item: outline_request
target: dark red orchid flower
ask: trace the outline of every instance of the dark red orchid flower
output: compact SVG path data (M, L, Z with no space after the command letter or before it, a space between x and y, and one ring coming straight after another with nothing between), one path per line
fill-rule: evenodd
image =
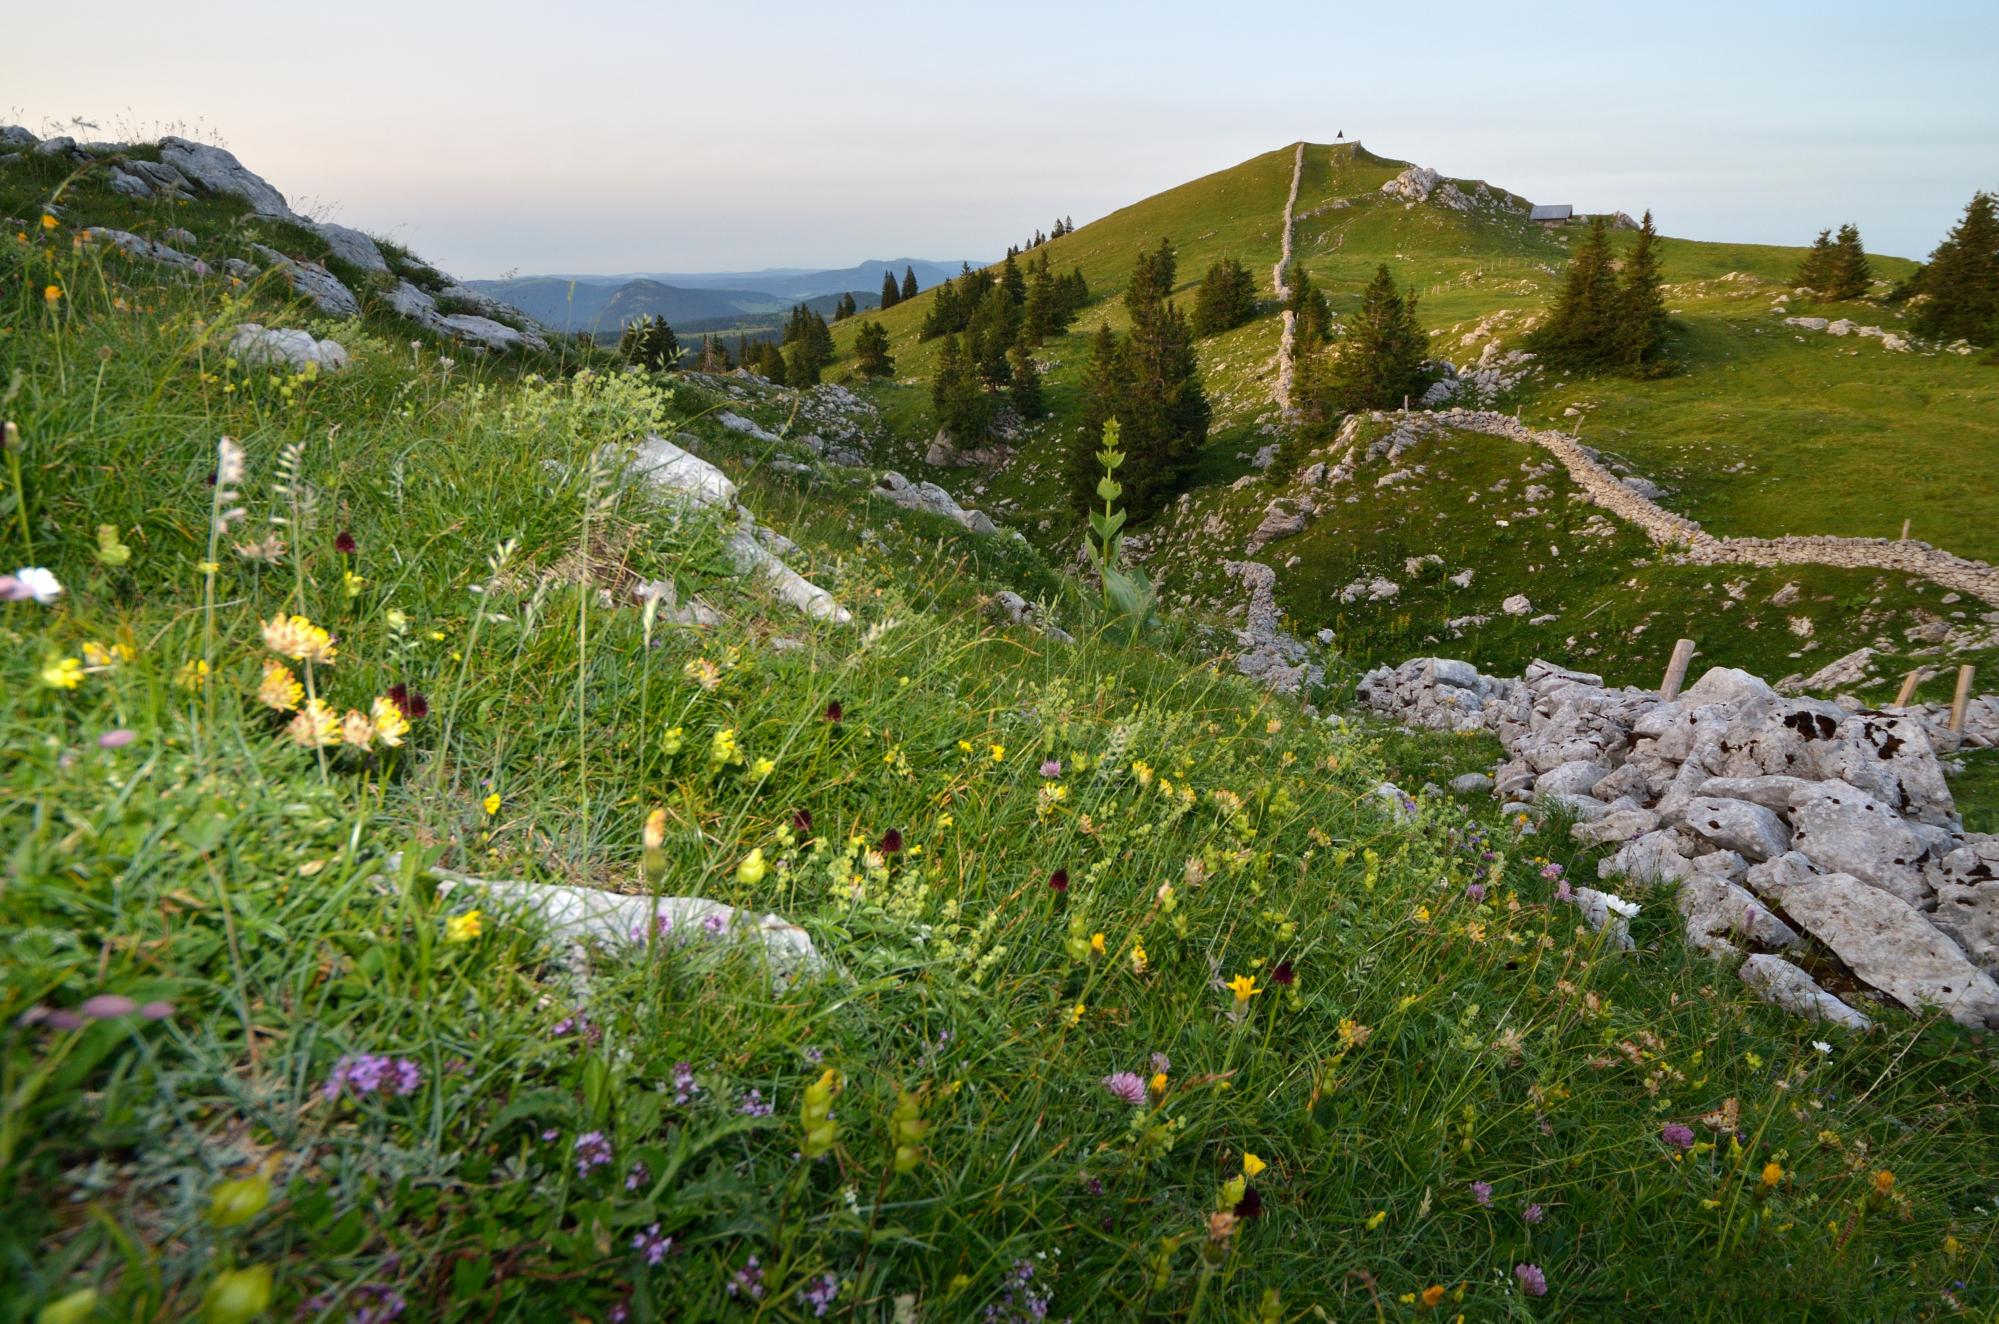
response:
M898 829L890 828L883 835L878 844L878 849L885 855L891 855L900 852L903 847L903 840L902 835Z
M389 688L386 695L408 721L420 720L428 715L428 702L425 696L410 689L406 684L399 683Z
M334 543L335 550L342 555L354 555L358 549L358 545L350 531L343 529L336 536Z
M1059 893L1067 892L1069 885L1069 878L1066 868L1057 868L1049 877L1049 887Z

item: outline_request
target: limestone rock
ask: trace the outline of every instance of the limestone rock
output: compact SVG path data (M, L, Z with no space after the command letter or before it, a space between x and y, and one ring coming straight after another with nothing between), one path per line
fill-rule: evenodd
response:
M326 242L335 257L366 271L387 272L390 268L374 241L360 230L330 222L316 222L309 227Z
M253 244L252 250L270 266L278 269L295 291L311 300L323 313L336 318L357 317L361 311L358 299L338 278L316 263L298 262L265 245Z
M1802 969L1781 957L1757 953L1746 960L1738 973L1741 980L1765 1000L1793 1014L1810 1019L1821 1020L1859 1031L1870 1029L1873 1023L1864 1015L1822 988Z
M1684 812L1683 821L1689 829L1717 846L1738 852L1748 858L1760 862L1782 854L1789 848L1791 834L1773 810L1748 801L1703 795L1692 799Z
M346 349L338 342L331 339L317 340L307 331L267 328L257 323L243 323L235 327L228 343L228 352L244 364L281 363L300 370L313 363L324 371L335 371L347 366L349 359Z
M1929 916L1936 926L1949 935L1972 961L1995 979L1999 979L1999 881L1988 881L1971 885L1945 883L1936 888L1936 908Z
M1824 873L1849 874L1892 893L1911 905L1927 901L1928 890L1918 871L1927 847L1889 807L1840 780L1817 784L1794 800L1792 845Z
M1789 948L1801 941L1797 932L1775 916L1763 902L1741 887L1723 878L1697 873L1683 882L1674 899L1684 919L1688 946L1714 956L1730 955L1738 949L1728 936L1737 933L1762 947Z
M1859 978L1914 1011L1936 1006L1964 1025L1999 1028L1999 984L1976 967L1953 942L1917 909L1887 891L1847 874L1833 873L1802 880L1782 889L1782 905L1792 921L1832 950Z
M291 221L299 221L279 191L242 165L233 154L222 148L169 136L161 138L159 145L161 160L188 179L210 191L242 198L256 214Z
M1576 824L1571 828L1571 838L1584 845L1601 845L1632 841L1656 830L1661 821L1658 815L1650 810L1641 807L1610 811L1596 821Z
M886 472L873 493L905 509L920 510L950 519L971 532L985 534L997 533L998 528L984 512L963 508L947 490L928 482L913 483L897 472Z

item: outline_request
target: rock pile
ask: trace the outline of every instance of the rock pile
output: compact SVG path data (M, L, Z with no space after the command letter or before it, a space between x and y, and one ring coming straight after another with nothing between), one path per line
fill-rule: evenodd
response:
M1785 325L1821 332L1837 337L1852 335L1879 340L1885 350L1907 353L1912 343L1904 337L1876 326L1858 324L1843 318L1829 321L1825 318L1812 316L1792 316L1782 319Z
M1966 1025L1999 1025L1999 836L1964 832L1937 758L1937 743L1957 741L1916 711L1874 712L1822 700L1786 698L1747 672L1715 667L1672 703L1644 690L1606 688L1599 677L1536 661L1520 679L1486 677L1464 661L1425 657L1367 673L1357 691L1365 706L1405 723L1445 730L1492 732L1510 756L1494 773L1495 794L1517 802L1539 799L1574 817L1577 841L1617 848L1600 866L1600 876L1676 884L1689 945L1718 956L1770 948L1742 971L1745 980L1781 1005L1826 1010L1839 1002L1778 953L1831 955L1862 983L1911 1010L1938 1007ZM1833 1018L1861 1018L1849 1007Z

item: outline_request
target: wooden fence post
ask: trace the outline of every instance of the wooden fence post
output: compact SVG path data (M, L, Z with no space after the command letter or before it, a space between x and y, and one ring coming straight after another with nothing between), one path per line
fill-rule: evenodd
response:
M1911 669L1905 677L1892 706L1899 708L1909 707L1922 676L1922 668Z
M1905 518L1901 531L1900 540L1905 541L1908 539L1911 526L1911 519Z
M1972 665L1963 665L1958 668L1957 682L1947 729L1955 733L1961 733L1965 722L1975 669Z
M1695 640L1683 638L1676 641L1660 691L1662 701L1671 702L1677 699L1694 653Z

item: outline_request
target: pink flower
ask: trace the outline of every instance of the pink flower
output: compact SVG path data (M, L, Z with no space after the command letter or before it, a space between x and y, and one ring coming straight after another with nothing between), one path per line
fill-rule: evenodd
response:
M1491 1206L1492 1187L1490 1183L1482 1180L1470 1183L1470 1189L1476 1202L1482 1207L1487 1207Z
M96 742L101 749L115 749L127 747L137 741L137 732L123 728L115 728L101 733Z
M1063 766L1059 760L1053 759L1047 759L1040 766L1040 775L1049 779L1059 778L1062 774Z
M1135 1073L1129 1071L1114 1073L1103 1078L1102 1083L1109 1093L1122 1102L1132 1106L1143 1105L1146 1095L1145 1082Z
M1539 1266L1531 1263L1520 1263L1515 1266L1514 1272L1522 1289L1528 1296L1537 1297L1546 1295L1548 1288L1544 1273Z
M1679 1123L1670 1123L1661 1128L1661 1140L1669 1146L1683 1151L1690 1150L1695 1142L1695 1136L1691 1128Z

